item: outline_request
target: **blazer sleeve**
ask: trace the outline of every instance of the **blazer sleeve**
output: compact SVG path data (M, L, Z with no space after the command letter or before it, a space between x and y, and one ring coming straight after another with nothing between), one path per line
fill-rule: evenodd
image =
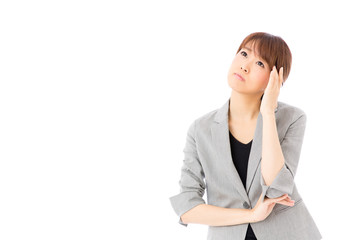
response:
M286 193L291 196L293 191L294 183L294 179L297 169L299 161L303 140L306 126L306 114L303 112L301 116L295 121L290 125L283 139L280 144L283 154L285 161L285 163L269 187L266 185L264 180L262 174L260 174L260 180L262 188L262 203L266 195L269 198L276 198L281 196Z
M183 150L184 154L183 164L181 170L181 176L179 181L180 189L180 193L174 196L170 197L170 201L173 208L176 213L179 217L179 223L187 228L187 225L181 221L181 215L200 204L205 204L203 197L205 191L204 174L197 152L196 143L195 130L196 124L195 120L190 126L187 133L185 146Z

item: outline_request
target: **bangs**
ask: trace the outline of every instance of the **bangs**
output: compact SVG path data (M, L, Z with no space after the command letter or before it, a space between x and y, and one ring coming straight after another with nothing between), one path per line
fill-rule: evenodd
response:
M270 69L275 65L277 59L276 55L277 57L276 51L272 45L273 45L270 39L258 38L256 39L250 39L246 42L244 42L243 46L239 47L241 48L245 47L247 44L251 44L251 49L253 49L254 53L255 56L260 58L264 60L268 65Z

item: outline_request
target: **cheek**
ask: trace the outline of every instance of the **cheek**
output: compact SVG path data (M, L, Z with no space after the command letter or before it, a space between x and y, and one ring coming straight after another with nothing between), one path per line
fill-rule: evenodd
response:
M268 83L270 74L262 73L258 73L257 76L256 80L257 78L258 80L258 84L263 87L266 87Z
M262 78L262 82L265 84L267 84L269 80L269 76L268 75L264 75Z

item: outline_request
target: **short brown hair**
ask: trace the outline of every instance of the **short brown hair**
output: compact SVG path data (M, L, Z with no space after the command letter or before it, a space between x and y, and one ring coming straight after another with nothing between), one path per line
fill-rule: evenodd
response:
M249 35L244 39L236 53L237 53L244 47L249 43L252 43L259 56L265 60L269 66L271 71L273 66L276 66L278 72L282 66L283 68L283 80L285 81L288 77L290 72L292 61L292 55L290 49L286 43L281 37L272 35L268 33L262 32L254 32Z

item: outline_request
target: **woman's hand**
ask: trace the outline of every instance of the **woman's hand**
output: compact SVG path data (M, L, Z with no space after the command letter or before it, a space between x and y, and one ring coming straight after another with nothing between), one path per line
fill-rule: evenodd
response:
M275 110L276 107L277 109L277 103L280 90L281 85L282 87L283 79L283 67L281 67L278 74L276 67L277 66L274 66L272 71L271 71L269 80L266 88L264 92L264 95L261 102L260 111L263 115L268 113L273 114Z
M288 195L289 194L285 194L280 197L276 198L269 198L265 197L263 202L261 202L262 194L261 194L259 199L255 207L249 211L253 212L252 213L252 221L250 222L257 222L262 221L267 218L267 217L272 211L276 203L277 203L289 206L294 206L295 201L291 199Z

